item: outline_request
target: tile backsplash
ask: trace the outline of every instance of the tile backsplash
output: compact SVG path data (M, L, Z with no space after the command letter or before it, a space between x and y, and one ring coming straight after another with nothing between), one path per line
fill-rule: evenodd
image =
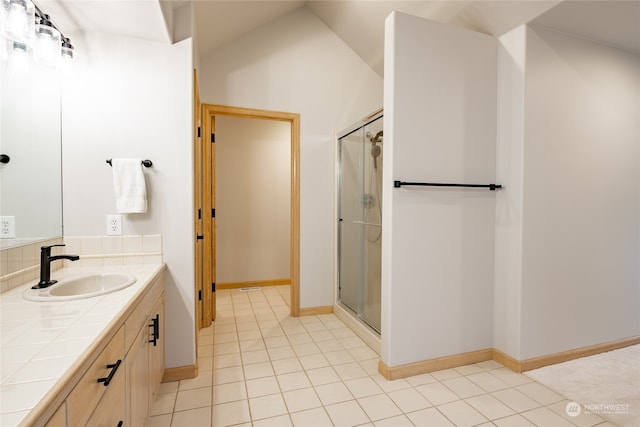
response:
M59 260L52 263L52 271L61 268L65 265L81 266L85 267L90 266L124 265L141 264L157 264L162 263L162 240L161 235L126 235L124 236L94 236L66 237L43 241L23 246L0 250L0 292L4 292L39 277L40 250L41 246L64 243L67 247L54 249L53 254L72 254L80 256L80 260L76 261Z

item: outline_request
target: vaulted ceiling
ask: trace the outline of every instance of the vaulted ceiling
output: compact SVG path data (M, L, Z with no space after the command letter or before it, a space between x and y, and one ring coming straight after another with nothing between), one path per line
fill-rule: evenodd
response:
M206 56L217 47L249 31L299 7L307 7L315 14L381 76L383 72L384 22L387 16L395 10L444 23L461 26L477 31L498 36L520 25L529 21L558 4L560 0L510 1L483 1L439 0L417 1L344 0L338 1L311 0L307 1L194 1L197 23L197 31L201 56Z
M383 75L384 20L394 10L492 35L499 36L524 23L544 26L596 40L640 53L640 0L510 0L506 1L480 0L411 0L407 1L353 0L194 0L193 4L196 18L196 28L201 58L205 57L219 47L298 8L307 7L379 74ZM59 21L54 21L64 30L97 31L151 40L167 42L171 40L171 16L174 10L188 2L187 0L36 0L39 5Z

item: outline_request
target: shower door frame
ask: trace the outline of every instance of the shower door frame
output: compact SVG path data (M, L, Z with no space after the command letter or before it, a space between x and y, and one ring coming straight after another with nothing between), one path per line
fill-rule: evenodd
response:
M383 118L384 112L381 108L349 127L341 131L336 134L336 142L338 146L337 155L338 159L337 163L337 193L336 216L337 238L337 260L336 283L336 303L347 308L360 321L366 325L378 334L382 333L362 316L359 310L355 310L341 301L340 292L341 288L342 256L342 247L343 227L341 215L342 211L342 184L343 164L341 139L360 129L364 132L366 126L378 120ZM363 145L364 143L364 133L363 135Z

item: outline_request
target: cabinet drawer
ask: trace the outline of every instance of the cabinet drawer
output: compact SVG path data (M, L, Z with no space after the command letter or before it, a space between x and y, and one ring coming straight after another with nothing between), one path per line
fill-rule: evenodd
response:
M67 399L67 424L70 426L84 426L99 401L111 385L115 384L117 380L124 376L124 329L121 327L116 334L87 371L69 395ZM112 380L105 386L108 377Z
M115 375L113 381L106 389L107 389L95 410L86 425L88 427L118 427L124 425L125 415L125 376L123 371L121 374ZM124 362L121 367L124 369Z
M148 320L153 307L164 290L164 275L160 275L151 286L149 290L137 306L132 314L127 319L125 322L125 353L127 353L140 331L144 327L148 327Z

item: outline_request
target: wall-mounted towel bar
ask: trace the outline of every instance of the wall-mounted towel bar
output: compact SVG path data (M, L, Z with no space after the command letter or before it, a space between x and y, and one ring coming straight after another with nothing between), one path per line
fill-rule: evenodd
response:
M394 181L394 188L400 188L404 186L425 186L448 187L458 187L481 188L487 188L492 191L503 188L501 184L466 184L444 183L432 183L414 182Z
M153 164L151 160L145 159L146 160L142 160L141 163L144 167L148 167L146 168L152 167ZM105 162L111 166L112 164L112 159L109 159Z

